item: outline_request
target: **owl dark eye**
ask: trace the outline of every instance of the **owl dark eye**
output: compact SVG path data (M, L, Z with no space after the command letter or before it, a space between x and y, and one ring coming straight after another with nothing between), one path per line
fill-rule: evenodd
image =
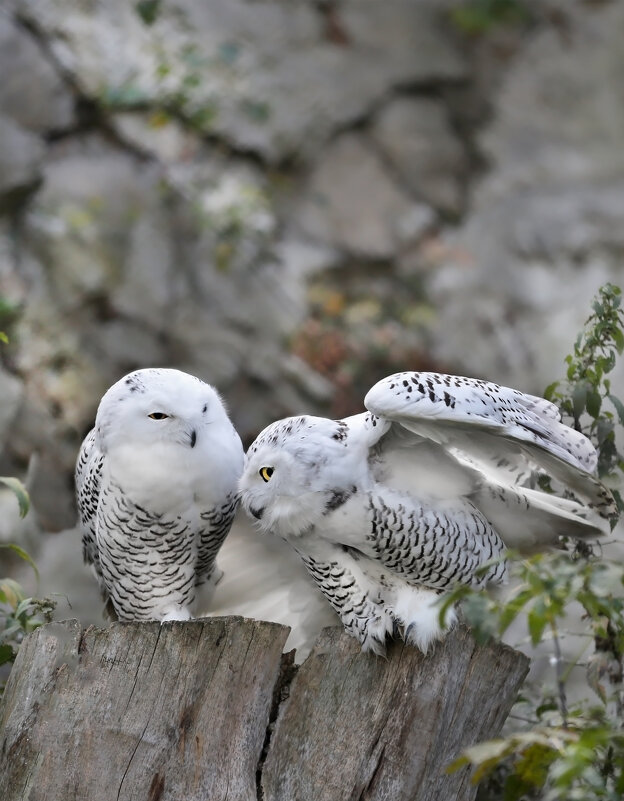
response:
M168 418L169 416L168 414L161 412L153 412L148 415L149 418L156 420L162 420Z
M259 469L259 474L261 478L262 478L264 482L268 482L273 474L275 468L266 466Z

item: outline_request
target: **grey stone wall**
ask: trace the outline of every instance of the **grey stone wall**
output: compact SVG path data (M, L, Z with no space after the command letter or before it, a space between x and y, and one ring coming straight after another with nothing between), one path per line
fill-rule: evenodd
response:
M12 336L0 375L3 470L23 475L34 452L39 460L31 475L34 506L44 530L57 530L75 522L71 478L76 452L104 389L129 369L152 364L175 365L218 385L245 440L268 422L287 414L310 410L338 415L358 410L369 383L394 370L430 368L477 375L539 393L557 374L596 289L606 280L621 282L624 237L624 114L622 102L624 11L621 2L527 2L528 20L471 37L450 21L451 0L347 0L324 2L265 0L186 0L137 4L156 19L142 19L135 4L114 0L10 0L0 10L0 323Z

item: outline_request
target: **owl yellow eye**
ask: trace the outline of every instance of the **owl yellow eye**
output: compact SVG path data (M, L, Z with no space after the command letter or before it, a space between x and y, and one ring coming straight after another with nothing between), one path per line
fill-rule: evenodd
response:
M148 415L149 418L156 420L162 420L168 418L169 416L168 414L161 412L153 412Z
M264 482L268 482L273 474L275 469L271 467L263 467L259 469L259 474Z

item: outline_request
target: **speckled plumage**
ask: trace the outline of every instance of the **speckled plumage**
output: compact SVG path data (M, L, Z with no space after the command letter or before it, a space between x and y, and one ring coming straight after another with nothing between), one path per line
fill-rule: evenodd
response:
M595 536L607 530L614 508L611 496L595 477L596 453L588 439L563 424L556 408L546 400L480 380L442 374L405 372L378 381L364 399L368 412L338 421L308 416L289 418L269 425L249 448L240 482L242 504L264 529L285 538L300 555L309 572L350 633L357 637L365 649L382 652L387 635L397 632L424 650L441 632L435 603L439 593L456 582L479 586L506 580L505 547L527 552L556 543L560 535ZM548 473L556 494L550 495L535 488L538 473Z
M177 370L150 368L133 372L113 385L104 395L98 409L95 426L82 443L76 465L76 490L85 562L92 564L102 591L120 620L187 619L192 615L197 589L218 577L215 558L230 528L238 503L237 482L243 466L243 448L217 391L197 378Z

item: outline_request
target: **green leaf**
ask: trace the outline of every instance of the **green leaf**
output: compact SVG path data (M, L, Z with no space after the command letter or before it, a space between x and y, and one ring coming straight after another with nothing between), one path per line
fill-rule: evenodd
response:
M32 606L33 602L33 598L29 597L25 598L19 603L14 612L14 617L19 618L27 612Z
M470 764L470 760L464 755L462 755L454 760L454 761L447 766L446 772L450 774Z
M505 778L502 801L524 801L529 797L536 797L530 793L535 789L514 773L512 773Z
M596 428L595 435L599 449L602 449L603 444L609 437L613 438L614 423L605 416L604 416L598 420Z
M12 609L16 608L24 596L21 588L19 584L13 580L5 577L0 583L0 592L4 602L8 604Z
M544 703L540 704L535 710L535 714L538 719L541 720L545 712L554 711L558 711L559 707L557 703L553 700L549 700Z
M602 374L607 374L611 372L615 366L616 362L616 357L615 352L611 350L606 356L596 358L596 366L601 370ZM608 382L606 379L604 381L605 387L609 392Z
M552 401L556 391L559 386L560 382L558 381L554 381L545 388L543 395L546 400Z
M499 762L512 752L515 743L508 739L495 739L482 742L468 748L446 768L446 773L452 773L469 764L475 766L476 770L471 780L473 784L477 783L496 767Z
M541 641L544 630L549 621L543 610L536 607L533 607L529 612L527 616L527 622L531 639L533 645L537 645Z
M11 477L0 477L0 482L9 488L17 497L21 517L25 517L29 509L30 502L28 493L23 484L18 479Z
M599 416L602 400L600 393L594 389L592 389L587 392L586 406L588 413L595 419Z
M624 404L620 399L615 396L610 394L608 397L609 400L614 407L616 411L621 425L624 425Z
M485 642L497 634L497 615L493 614L493 602L484 592L469 594L462 603L462 609L465 619L473 629L473 635L477 642L481 643Z
M503 634L515 619L522 609L534 596L534 591L529 588L523 588L505 604L501 612L499 622L499 633Z
M573 411L575 420L579 419L585 409L588 391L588 384L584 380L576 384L573 389L572 394Z
M15 635L19 633L24 633L20 622L18 621L14 621L4 629L0 629L0 641L6 642L12 639Z
M438 621L443 628L447 627L446 617L449 612L457 602L474 592L470 587L463 585L459 585L451 591L444 593L438 600L439 610Z
M515 773L520 777L522 781L534 788L541 788L544 784L546 780L549 767L557 756L556 752L550 747L540 743L531 743L522 753L522 754L515 764Z
M35 573L38 582L40 579L40 575L37 567L31 556L22 548L14 543L0 543L0 548L4 548L9 549L16 553L16 554L30 565Z
M15 653L11 645L7 644L0 644L0 666L8 662L13 661L15 657Z
M140 0L135 5L135 9L138 14L146 25L152 25L156 20L160 10L161 0Z
M466 1L449 9L449 16L453 25L466 35L475 36L480 36L488 33L491 29L501 25L517 26L525 23L531 18L527 7L518 0L496 0L496 2L483 2L483 0L464 0Z
M9 340L5 332L4 331L0 331L0 341L6 344L10 343L9 342Z

